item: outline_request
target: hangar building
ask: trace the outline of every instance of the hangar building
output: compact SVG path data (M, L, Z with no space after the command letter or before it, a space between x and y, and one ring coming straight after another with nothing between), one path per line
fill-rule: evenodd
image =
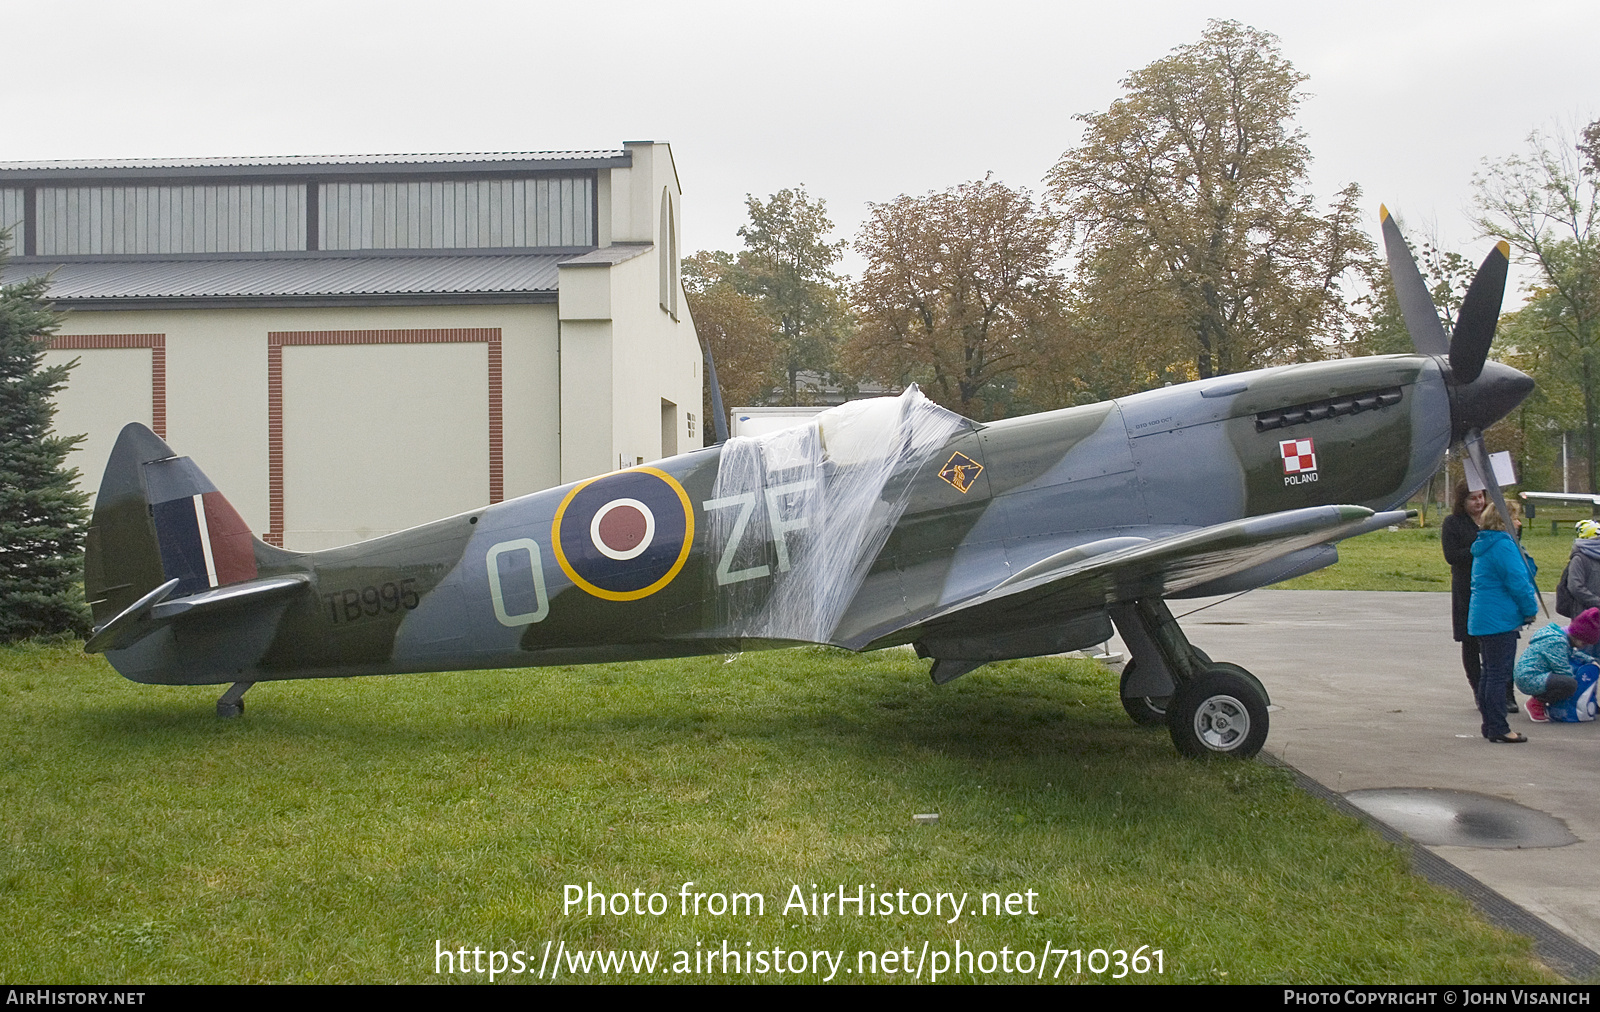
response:
M639 141L615 150L490 154L0 163L0 227L13 230L6 280L49 274L51 299L69 314L47 357L52 362L80 359L58 403L57 432L89 435L72 459L92 492L121 425L141 420L202 467L261 537L293 549L315 550L362 539L699 446L702 358L679 280L680 187L669 145Z

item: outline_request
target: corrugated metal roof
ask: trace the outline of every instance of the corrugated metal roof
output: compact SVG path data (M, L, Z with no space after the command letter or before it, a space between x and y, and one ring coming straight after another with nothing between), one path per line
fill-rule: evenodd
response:
M393 166L409 168L436 164L530 162L627 158L630 154L624 149L603 150L460 153L427 153L344 155L235 156L129 159L104 159L25 161L0 161L0 172L18 170L39 171L62 170L172 169L213 168L361 166Z
M10 282L50 272L50 297L57 302L82 307L96 303L165 300L173 301L374 298L397 296L440 296L553 295L557 288L559 262L573 258L571 253L515 255L335 257L88 261L52 263L8 263L2 280Z
M653 248L653 243L617 243L607 247L602 247L567 259L562 262L568 266L614 266L647 252Z

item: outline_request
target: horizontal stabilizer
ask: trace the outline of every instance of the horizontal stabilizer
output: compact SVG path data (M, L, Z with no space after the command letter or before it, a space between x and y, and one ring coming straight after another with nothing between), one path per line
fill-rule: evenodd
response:
M143 597L103 626L96 629L85 645L85 651L91 653L124 648L177 619L272 600L307 584L310 577L300 574L290 574L235 584L171 600L166 599L181 582L176 579L169 580Z
M157 627L148 620L155 606L166 598L179 584L179 579L170 579L141 597L105 624L96 628L85 644L85 653L95 653L127 646L142 638Z
M274 598L309 583L309 577L301 574L289 574L232 585L157 604L152 611L152 618L158 621L168 620L193 613L214 611L249 603L257 603Z

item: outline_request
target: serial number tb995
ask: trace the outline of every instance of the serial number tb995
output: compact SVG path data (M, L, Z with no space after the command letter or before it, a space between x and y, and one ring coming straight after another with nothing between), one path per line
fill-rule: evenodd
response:
M420 602L419 595L412 585L416 583L416 578L412 577L357 589L353 588L321 595L328 605L330 621L336 624L347 623L388 613L393 614L401 610L414 610Z

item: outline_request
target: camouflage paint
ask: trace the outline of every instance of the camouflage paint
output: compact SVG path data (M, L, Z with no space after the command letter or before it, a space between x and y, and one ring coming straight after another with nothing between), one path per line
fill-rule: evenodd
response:
M1147 553L1138 564L1095 566L1096 546L1180 545L1187 535L1246 517L1323 504L1394 505L1435 467L1449 439L1448 405L1438 363L1419 355L1283 367L1158 390L1110 402L976 426L953 437L899 482L906 505L829 641L854 648L917 641L978 657L1059 644L1100 629L1106 605L1236 573L1355 531L1361 509L1337 521L1345 526L1257 544L1248 530L1197 555ZM712 544L709 511L723 451L711 447L612 475L542 492L357 545L304 554L253 544L261 578L303 573L310 581L283 599L173 618L137 642L107 652L114 666L137 680L194 683L531 665L689 655L788 642L750 639L727 621L725 576L763 567L777 575L779 554L768 519L752 513L744 544ZM111 457L96 512L85 578L101 626L164 579L138 465L174 454L143 426L129 426ZM598 513L612 500L644 503L650 484L681 491L686 536L663 571L610 595L601 594L612 561L589 552L586 577L572 560L591 527L558 524L564 507ZM1257 432L1257 413L1392 386L1404 391L1400 402L1377 410ZM1285 485L1278 442L1303 431L1316 441L1318 482ZM995 590L1029 567L1043 567L1040 587L999 601ZM776 575L743 581L746 606L759 607L777 583ZM626 513L614 554L625 556L640 517ZM1087 561L1051 563L1083 545Z

